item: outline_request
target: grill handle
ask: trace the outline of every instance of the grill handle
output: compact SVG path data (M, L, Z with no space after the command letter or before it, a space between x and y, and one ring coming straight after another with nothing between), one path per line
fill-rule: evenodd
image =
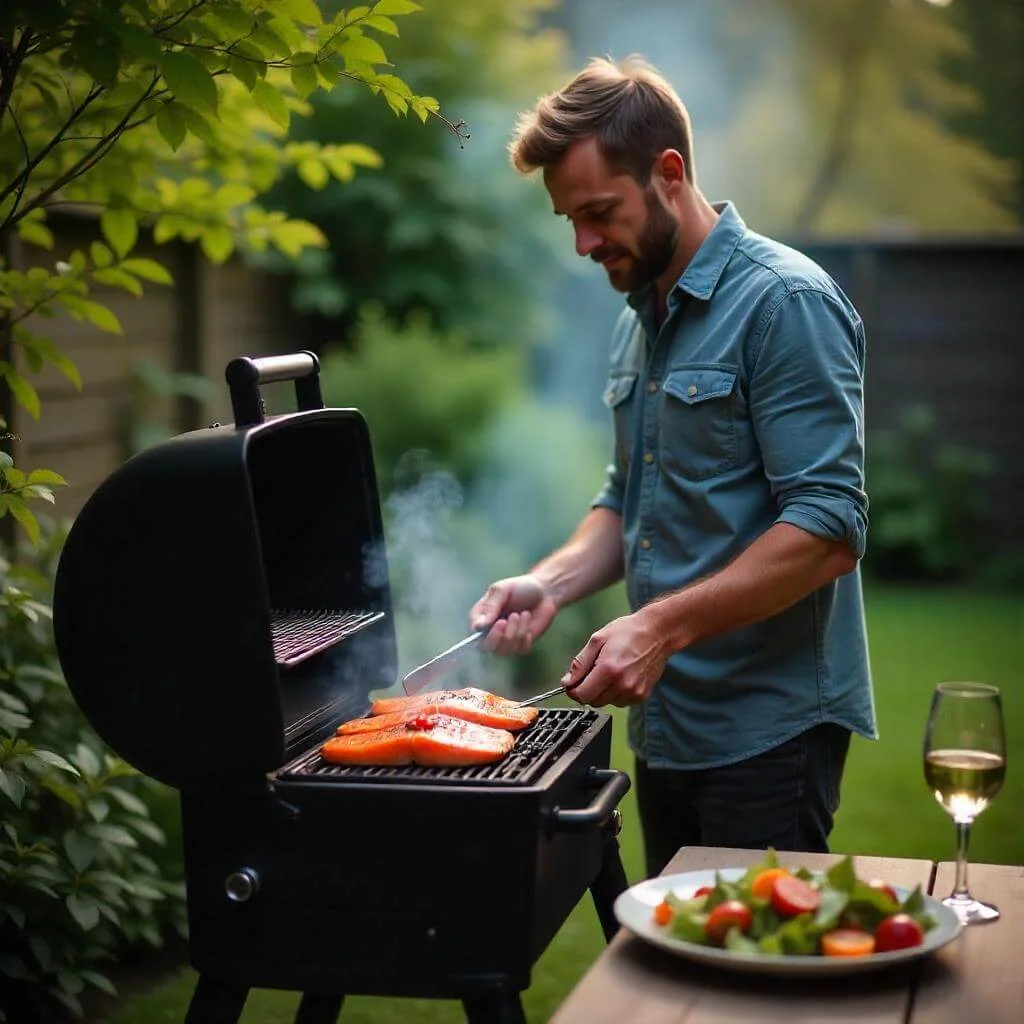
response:
M563 809L556 806L549 813L549 828L553 831L580 831L605 824L612 816L618 804L631 787L631 780L627 774L619 770L591 767L588 772L587 780L591 788L601 787L587 807L578 809Z
M312 351L304 350L296 353L262 357L237 357L226 366L225 376L229 386L235 425L241 427L258 425L265 421L266 411L260 388L261 384L294 380L297 408L301 411L324 408L319 379L319 360Z

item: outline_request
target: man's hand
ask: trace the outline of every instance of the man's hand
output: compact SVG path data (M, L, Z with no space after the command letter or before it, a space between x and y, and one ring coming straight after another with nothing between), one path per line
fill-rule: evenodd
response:
M622 707L642 702L646 699L661 676L670 652L661 630L657 629L657 618L641 611L614 620L593 634L587 644L573 660L570 670L561 680L571 697L578 702L597 707L611 704Z
M490 585L484 595L472 607L469 614L470 626L475 630L491 629L481 649L498 654L522 654L529 650L533 642L545 632L555 617L558 607L554 599L535 575L527 574L500 580Z

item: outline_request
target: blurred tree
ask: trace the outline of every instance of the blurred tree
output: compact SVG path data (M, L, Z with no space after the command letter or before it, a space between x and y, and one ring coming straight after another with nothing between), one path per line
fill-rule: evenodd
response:
M329 240L327 251L306 254L297 264L293 300L296 310L307 315L313 345L344 335L355 323L361 303L377 301L392 319L401 320L413 309L427 309L437 329L459 328L471 344L521 343L542 333L545 304L538 295L546 275L538 263L550 249L541 241L554 227L541 190L508 172L505 146L515 111L558 82L564 74L564 41L559 33L538 28L543 15L557 0L436 0L388 46L412 89L444 97L445 106L467 120L469 140L458 148L451 134L421 133L414 138L375 116L371 98L348 91L313 98L313 117L295 126L293 139L329 142L341 131L357 134L383 156L386 174L363 175L343 186L317 171L307 175L301 167L273 193L274 200L294 215L315 223ZM537 291L527 292L525 280L533 281Z
M949 7L950 16L971 40L971 54L953 56L948 60L950 77L974 88L984 101L978 108L954 116L950 123L956 129L979 140L994 154L1015 162L1017 169L1016 203L1018 220L1024 224L1024 114L1021 109L1024 86L1024 4L1019 0L959 0Z
M798 88L811 118L813 145L801 147L810 171L794 190L793 227L825 234L862 230L867 212L872 221L945 232L976 232L1014 227L1013 201L1018 167L988 152L980 143L949 128L950 124L981 109L981 98L968 84L952 80L945 72L949 60L968 60L971 43L944 10L920 0L862 0L855 4L824 4L814 0L772 0L788 15L799 42Z

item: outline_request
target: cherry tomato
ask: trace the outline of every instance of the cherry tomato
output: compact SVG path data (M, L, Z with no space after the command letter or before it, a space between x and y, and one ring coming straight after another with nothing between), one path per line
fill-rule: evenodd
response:
M771 897L773 906L782 916L795 916L802 913L816 911L820 901L819 893L809 883L795 876L788 875L774 879Z
M886 918L879 924L875 931L875 948L877 952L889 952L914 947L922 944L924 940L924 932L919 923L910 915L903 913L897 913Z
M706 895L713 891L713 887L705 884L694 891L692 898L698 898Z
M878 891L884 893L890 897L894 903L899 904L899 899L895 890L891 885L883 881L876 879L872 879L867 883L869 887Z
M714 908L711 912L705 925L705 931L711 939L719 944L723 942L726 934L732 927L739 927L742 932L746 933L750 928L752 921L752 912L747 906L738 900L727 900Z
M852 929L837 929L822 936L821 941L821 951L825 956L840 957L856 957L870 955L875 949L875 940L873 936L863 931Z
M658 925L667 926L671 921L674 915L671 906L665 900L654 907L654 919Z
M763 899L770 899L776 879L786 876L790 874L785 868L769 868L762 871L755 876L751 885L751 891L753 896Z

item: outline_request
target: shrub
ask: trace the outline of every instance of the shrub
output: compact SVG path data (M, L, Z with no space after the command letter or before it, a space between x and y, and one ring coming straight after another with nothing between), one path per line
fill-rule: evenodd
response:
M912 405L903 410L897 429L872 432L867 448L866 477L870 506L870 527L865 567L875 575L892 579L961 579L972 573L986 557L984 521L989 506L985 482L995 471L994 459L986 452L941 441L937 435L938 420L928 406Z
M0 557L0 809L0 1021L54 1020L58 1004L77 1016L82 1013L80 997L87 986L113 992L103 965L129 945L159 946L170 928L185 934L184 885L164 863L165 832L152 820L147 804L158 786L109 753L76 707L60 672L54 644L48 595L62 534L48 530L34 566L16 566Z

